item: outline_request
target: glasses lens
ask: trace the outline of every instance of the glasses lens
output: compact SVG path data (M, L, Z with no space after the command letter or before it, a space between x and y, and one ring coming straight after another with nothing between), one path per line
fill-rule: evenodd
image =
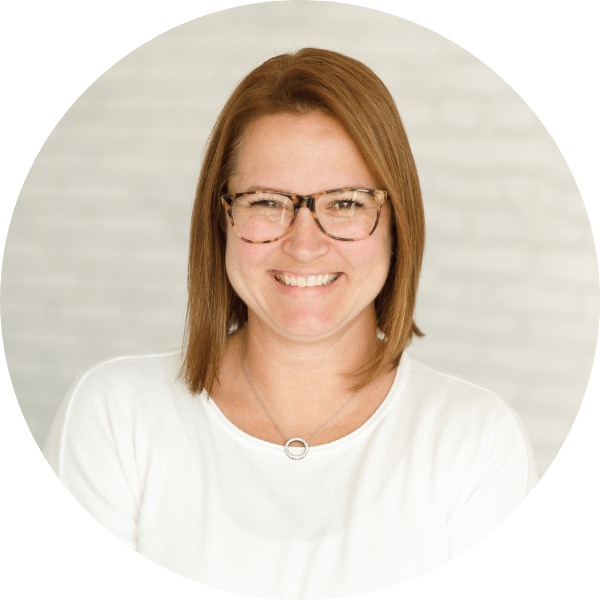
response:
M286 232L292 220L294 212L293 202L287 196L262 192L246 194L236 199L233 204L232 211L235 226L240 236L248 240L255 242L270 241L278 238Z
M331 192L318 198L316 204L317 217L320 223L327 233L335 237L354 240L368 237L373 229L377 221L378 205L376 198L369 193L356 190Z

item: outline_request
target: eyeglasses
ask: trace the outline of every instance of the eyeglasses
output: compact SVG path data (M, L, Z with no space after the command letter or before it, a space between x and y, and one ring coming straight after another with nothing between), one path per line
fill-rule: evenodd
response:
M387 192L382 190L343 188L304 196L267 190L261 190L223 195L221 201L229 217L232 227L240 238L249 243L267 243L279 240L288 232L295 222L299 209L305 206L309 208L318 226L328 236L339 241L356 241L364 239L372 235L377 227L383 203L387 196Z

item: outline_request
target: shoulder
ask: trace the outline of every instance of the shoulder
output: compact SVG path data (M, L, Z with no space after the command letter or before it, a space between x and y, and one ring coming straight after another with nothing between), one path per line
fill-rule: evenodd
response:
M182 359L181 350L138 356L123 356L104 361L80 374L75 380L59 406L49 431L43 451L49 463L56 470L69 452L77 456L83 451L105 453L117 443L136 441L138 445L158 428L166 415L174 412L180 398L191 398L183 384L177 381Z
M451 420L464 418L485 420L504 419L516 423L516 412L494 392L479 385L467 381L454 375L446 373L425 365L406 354L402 359L403 377L405 384L405 395L410 397L412 403L417 404L420 410L427 412L443 413L444 417Z
M135 439L138 446L155 430L166 407L173 402L178 367L181 363L179 350L165 353L140 356L123 356L104 361L80 374L75 380L60 404L49 431L43 450L44 457L57 474L63 474L75 465L95 465L97 460L117 455L128 456L126 449L130 447Z
M66 401L72 404L72 411L81 406L85 410L94 404L102 406L104 410L123 414L141 411L149 416L156 412L162 411L178 390L178 375L182 362L181 350L169 352L137 356L124 356L105 361L88 370L77 379L67 395Z
M90 368L80 375L77 382L81 382L91 380L109 382L124 382L129 381L133 378L139 382L146 380L154 380L181 365L182 353L179 349L166 352L141 355L129 355L116 357L102 362Z
M503 466L512 472L519 482L523 482L528 490L538 481L534 457L529 439L517 412L494 392L456 376L441 372L423 364L409 356L402 357L405 385L403 395L413 431L429 444L446 470L453 471L457 468L475 470L481 473L487 470L499 470Z
M421 363L408 355L402 357L401 365L404 384L402 395L414 427L427 431L440 444L446 443L456 448L461 448L466 451L470 447L477 452L485 451L494 449L498 452L517 452L531 460L532 454L528 438L517 412L494 392L456 376L442 372Z

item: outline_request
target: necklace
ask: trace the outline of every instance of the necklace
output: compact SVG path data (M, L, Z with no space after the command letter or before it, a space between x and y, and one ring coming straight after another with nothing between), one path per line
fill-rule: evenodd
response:
M299 460L303 458L307 455L309 448L309 443L327 427L350 403L356 396L358 392L353 395L333 416L320 430L307 440L299 437L287 438L275 421L263 403L255 389L251 381L245 366L243 356L243 344L246 331L244 330L240 344L240 354L241 364L247 380L253 392L267 415L282 436L286 442L284 449L287 456L294 460ZM290 449L290 445L294 442L301 442L304 446L304 451L300 454L293 454Z

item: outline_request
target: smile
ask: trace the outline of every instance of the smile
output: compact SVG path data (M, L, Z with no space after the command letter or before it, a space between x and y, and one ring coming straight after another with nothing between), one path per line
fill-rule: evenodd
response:
M306 277L301 277L299 276L295 277L275 271L273 274L275 279L280 283L287 286L307 287L324 286L329 285L339 278L342 273L337 273L313 275Z

